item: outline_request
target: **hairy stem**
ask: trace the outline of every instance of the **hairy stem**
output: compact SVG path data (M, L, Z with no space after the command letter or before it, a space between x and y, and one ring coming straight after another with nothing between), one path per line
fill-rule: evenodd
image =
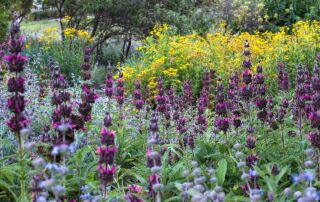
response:
M23 142L20 134L18 133L17 132L18 142L18 153L20 168L20 197L20 201L25 201L25 172L23 158Z

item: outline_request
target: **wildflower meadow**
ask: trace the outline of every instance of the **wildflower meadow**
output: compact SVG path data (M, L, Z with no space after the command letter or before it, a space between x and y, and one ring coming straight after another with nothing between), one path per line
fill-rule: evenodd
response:
M173 1L158 3L153 7L146 1L132 3L124 1L64 1L54 0L40 4L35 1L14 1L2 7L18 10L0 18L7 25L7 30L0 45L0 202L145 202L296 202L320 202L320 24L316 3L305 3L305 11L298 10L296 5L283 3L283 14L275 9L269 1L245 1L238 9L239 1L223 1L219 3L191 3L187 1ZM214 15L210 27L206 28L209 14L206 9L218 9L222 7L233 11ZM34 32L29 22L46 24L38 18L43 18L50 23ZM205 17L202 27L192 20L202 12ZM149 21L152 16L163 19L153 23ZM257 12L251 15L248 8L256 8ZM240 8L248 12L239 13Z

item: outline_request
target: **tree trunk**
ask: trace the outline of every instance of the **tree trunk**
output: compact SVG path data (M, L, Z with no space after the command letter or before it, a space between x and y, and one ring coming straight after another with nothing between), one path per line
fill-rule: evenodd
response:
M132 41L132 35L133 34L129 33L128 44L126 48L125 59L127 59L129 55L130 50Z
M126 44L128 39L127 36L126 36L123 42L123 43L121 51L121 55L120 59L121 63L123 63L125 58L125 54Z
M64 26L62 20L64 16L62 9L65 2L65 0L62 0L59 5L59 3L56 3L56 7L58 12L59 18L60 27L61 31L60 29L61 33L61 38L63 42L65 39L64 30Z
M96 34L100 21L100 17L97 15L96 14L94 21L94 23L93 28L91 33L91 37L94 37Z

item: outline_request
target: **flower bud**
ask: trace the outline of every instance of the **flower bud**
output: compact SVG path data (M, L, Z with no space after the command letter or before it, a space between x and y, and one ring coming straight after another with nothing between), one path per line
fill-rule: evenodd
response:
M299 199L302 195L303 194L299 191L296 191L294 194L295 199Z
M236 143L233 147L235 148L233 149L240 149L241 148L241 144L240 143Z
M31 150L35 145L37 143L33 142L26 142L24 145L24 149L27 151L31 151Z
M306 152L305 150L307 156L310 158L314 155L314 150L311 148L307 149L306 148Z
M305 167L310 168L313 166L313 162L310 160L304 162Z
M194 186L193 189L197 190L199 192L203 192L205 190L203 186L200 184L198 184Z
M212 177L210 180L211 183L215 184L217 182L217 178L216 177Z
M45 162L42 158L38 158L32 161L32 166L35 168L39 168L43 166L44 166Z
M195 168L193 172L194 175L199 176L201 175L201 169L199 168Z
M151 169L151 171L154 175L154 173L158 173L161 169L161 167L159 166L153 166Z
M197 167L198 165L199 164L195 161L192 161L191 164L193 167Z
M156 192L160 192L164 187L162 184L158 183L154 184L153 183L152 189Z
M206 177L204 176L200 177L198 177L194 179L194 183L197 184L202 184L206 181Z
M287 198L291 196L292 192L290 188L288 187L289 188L285 188L285 191L284 189L283 193Z
M242 157L243 153L241 152L236 152L235 155L236 158L238 158Z
M250 175L246 173L244 173L241 175L241 179L245 181L247 181L250 177Z
M238 161L237 167L240 168L244 167L246 164L245 162L241 161L239 163Z
M190 171L184 170L183 173L183 177L188 177L190 173L188 172Z
M267 195L268 201L271 201L269 202L274 201L274 193L270 191L269 191Z
M20 130L21 137L22 135L23 137L29 135L30 133L30 129L26 128L24 128Z
M222 187L220 186L216 186L214 189L215 193L216 191L217 193L222 191Z

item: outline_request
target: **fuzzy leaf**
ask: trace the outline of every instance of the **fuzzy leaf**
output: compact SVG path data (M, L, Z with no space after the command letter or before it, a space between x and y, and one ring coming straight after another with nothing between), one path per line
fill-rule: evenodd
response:
M216 176L218 180L218 184L221 185L224 183L227 170L227 163L226 159L223 159L219 161L216 171Z

